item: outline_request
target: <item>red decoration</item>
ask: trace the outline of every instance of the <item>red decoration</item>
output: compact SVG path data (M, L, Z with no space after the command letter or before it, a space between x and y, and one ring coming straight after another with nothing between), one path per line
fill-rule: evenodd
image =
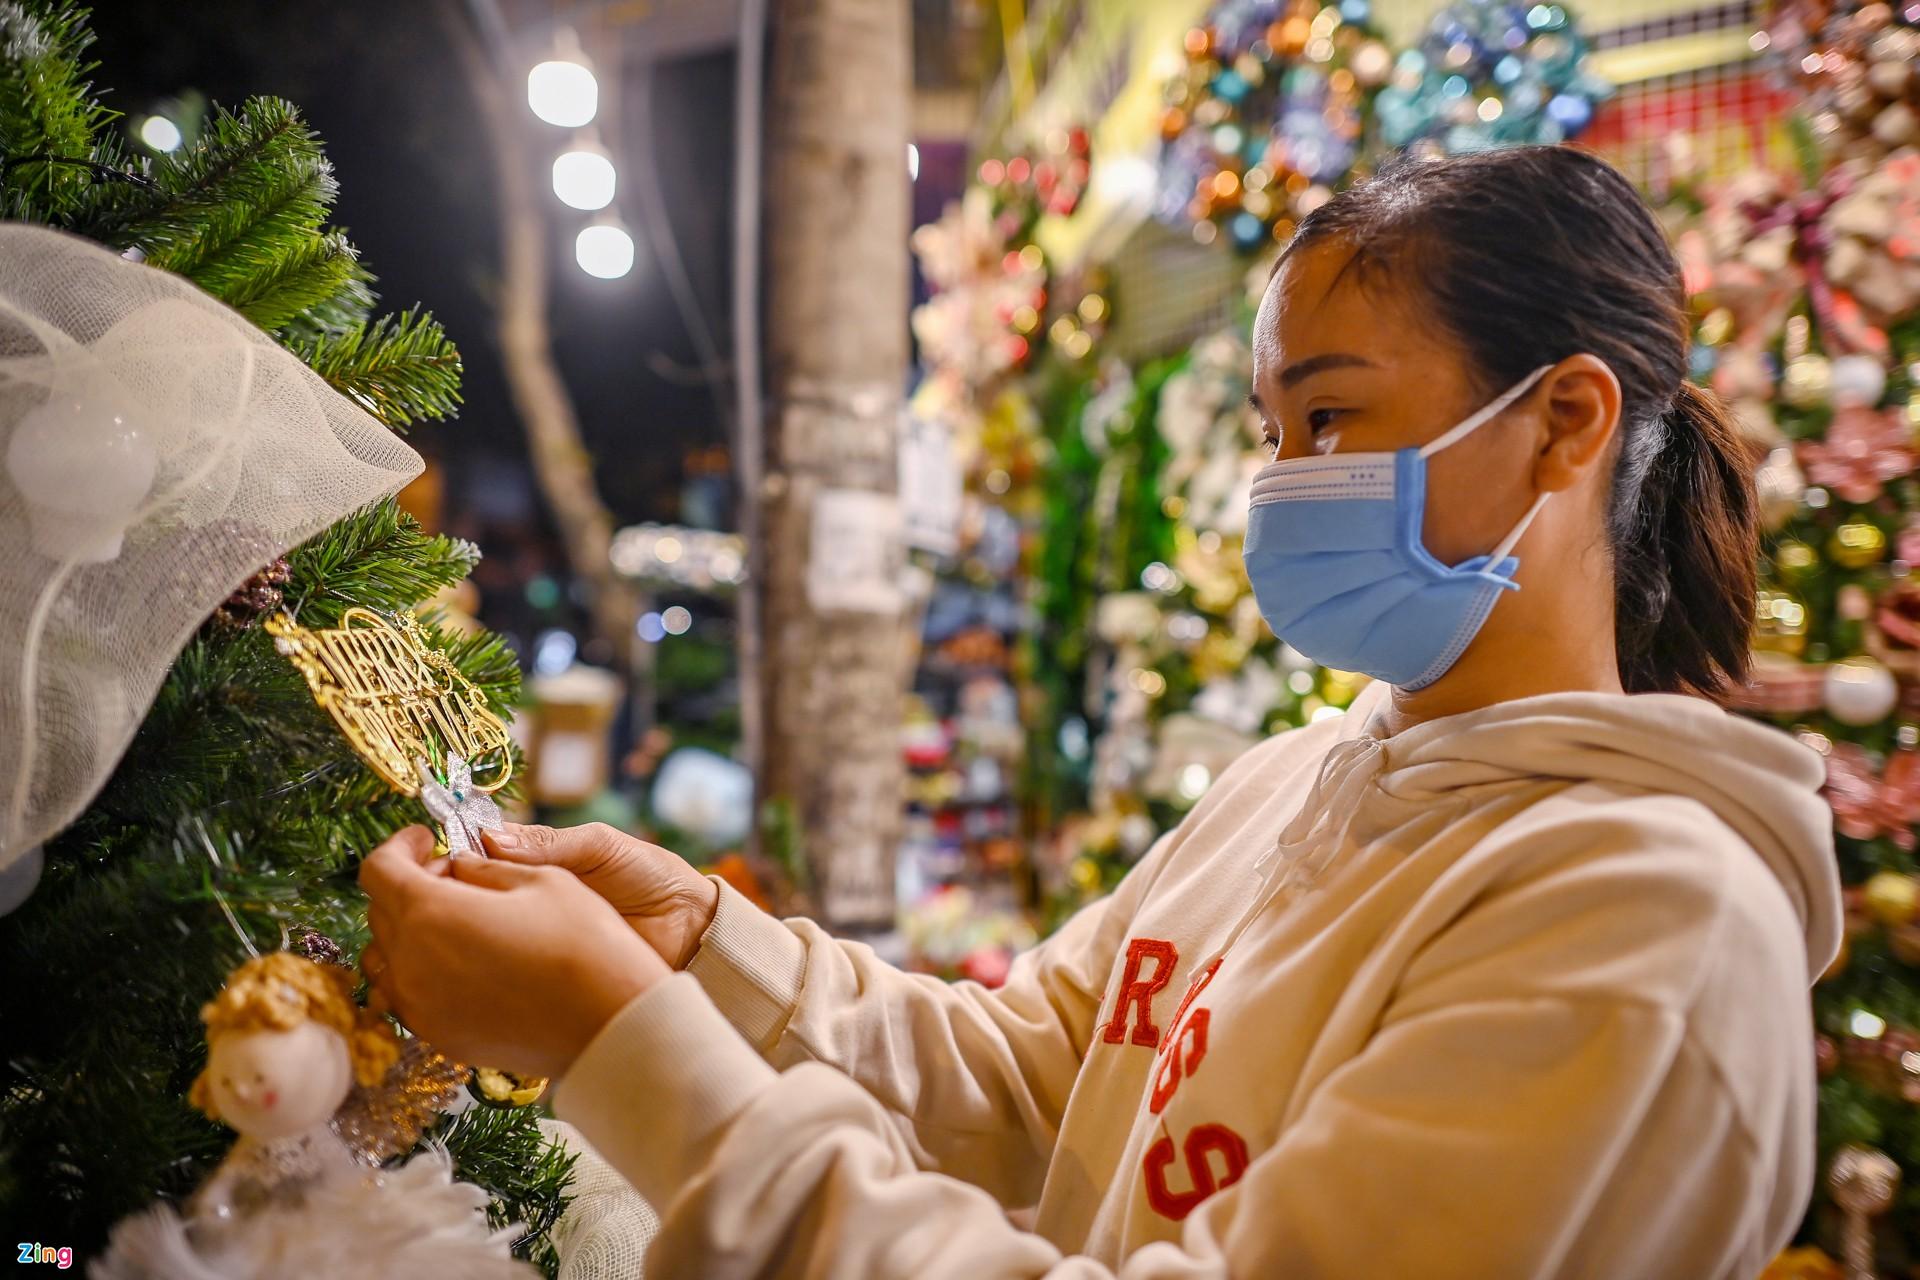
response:
M1920 819L1920 752L1902 749L1889 758L1884 773L1876 776L1869 756L1857 744L1836 742L1827 758L1827 782L1825 793L1835 815L1835 830L1853 839L1868 840L1884 836L1905 852L1917 847L1912 825Z
M1912 449L1910 433L1902 414L1895 410L1877 410L1851 405L1837 408L1824 440L1804 442L1799 447L1800 459L1810 483L1826 486L1842 499L1859 504L1879 498L1885 483L1910 473L1920 461Z

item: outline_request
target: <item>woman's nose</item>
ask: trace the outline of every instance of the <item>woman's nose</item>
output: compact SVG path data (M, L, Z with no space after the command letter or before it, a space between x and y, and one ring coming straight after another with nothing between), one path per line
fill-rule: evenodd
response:
M1279 435L1279 440L1275 455L1275 460L1289 460L1310 456L1315 453L1314 438L1311 431L1304 429L1289 429L1281 428Z

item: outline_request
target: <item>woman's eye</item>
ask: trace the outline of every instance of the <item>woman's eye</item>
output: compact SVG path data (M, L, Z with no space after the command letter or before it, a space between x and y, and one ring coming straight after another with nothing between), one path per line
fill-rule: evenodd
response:
M1276 457L1281 443L1279 437L1269 434L1263 435L1261 446L1271 456Z
M1317 435L1332 425L1341 410L1330 408L1319 408L1308 411L1308 424L1312 432Z

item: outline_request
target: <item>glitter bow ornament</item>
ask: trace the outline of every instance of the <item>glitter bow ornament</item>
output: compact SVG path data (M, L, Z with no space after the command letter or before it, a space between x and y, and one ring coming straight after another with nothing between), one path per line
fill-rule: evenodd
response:
M450 855L472 854L485 857L480 832L486 829L500 829L503 824L501 813L489 794L474 785L472 767L458 754L448 757L445 781L436 777L425 760L416 761L420 780L420 798L430 814L443 830L445 843Z

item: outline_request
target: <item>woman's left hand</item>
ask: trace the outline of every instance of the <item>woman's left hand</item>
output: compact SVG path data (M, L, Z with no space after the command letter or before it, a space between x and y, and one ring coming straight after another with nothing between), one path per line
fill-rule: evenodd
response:
M363 971L409 1029L453 1059L529 1075L559 1076L621 1007L671 973L666 965L602 898L559 867L517 865L474 857L434 858L432 832L415 825L396 834L366 856L360 870L373 937L362 959Z

